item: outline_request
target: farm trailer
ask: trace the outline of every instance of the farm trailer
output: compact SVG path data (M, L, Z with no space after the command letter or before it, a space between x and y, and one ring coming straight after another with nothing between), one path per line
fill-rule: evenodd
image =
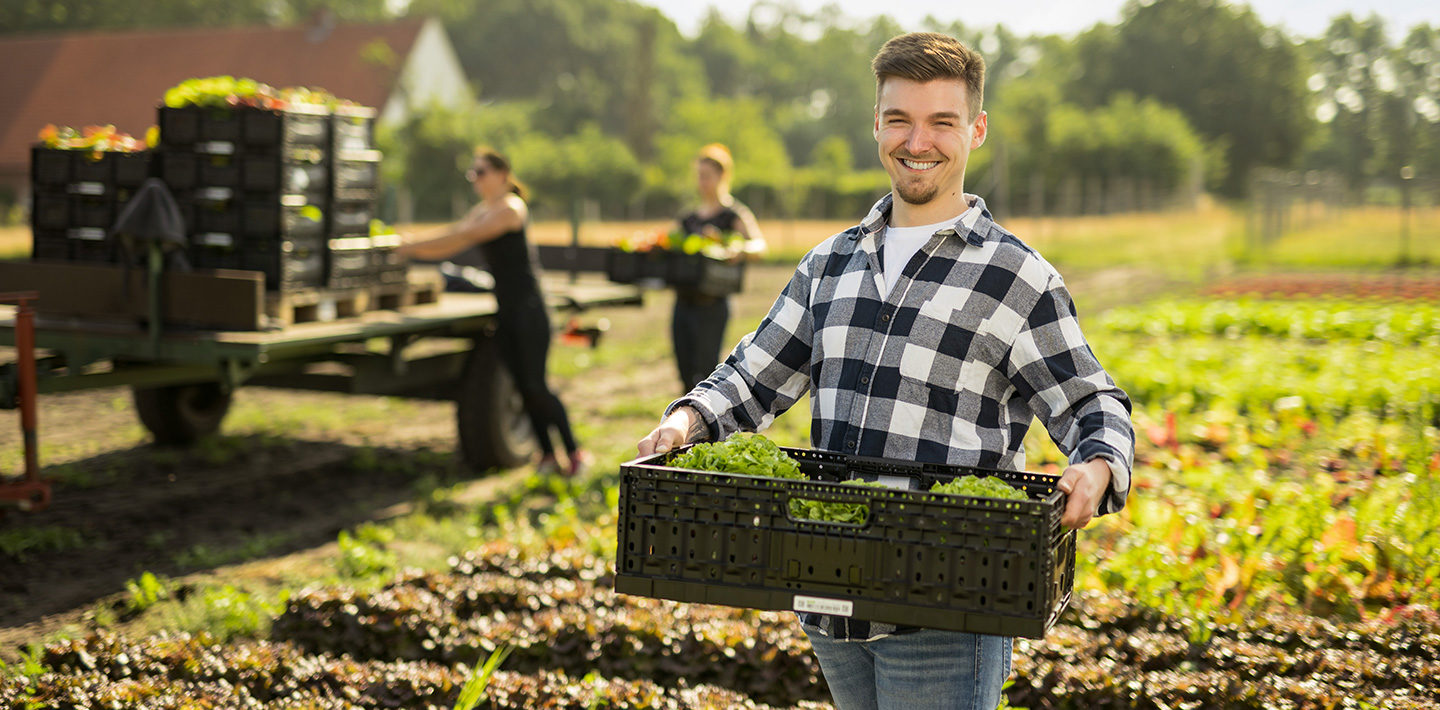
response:
M34 345L32 395L122 386L130 388L138 417L159 444L184 445L219 429L238 386L256 386L455 401L459 450L464 463L476 472L519 465L532 453L535 441L518 393L493 344L497 301L491 293L425 292L412 285L401 307L344 313L355 304L342 300L282 301L284 327L229 329L171 326L167 320L208 320L247 324L267 321L251 304L255 293L265 296L255 273L170 274L157 288L166 298L149 299L143 272L118 276L119 268L68 264L0 263L0 284L38 293L38 318L19 307L0 306L0 346ZM568 276L550 272L541 280L550 304L559 311L580 312L597 307L642 305L642 290L580 273L604 270L603 250L569 247L541 247L542 265L568 271ZM0 500L36 511L48 503L49 491L37 474L31 433L25 480L0 485ZM22 407L26 379L20 349L13 361L0 362L0 409ZM78 298L88 309L97 297L108 298L112 312L106 319L70 315ZM165 310L166 326L152 329L138 319L113 316L158 308ZM269 294L270 322L275 322L276 294ZM34 403L21 425L34 427ZM46 309L47 294L54 294L53 309ZM73 288L55 289L57 278Z

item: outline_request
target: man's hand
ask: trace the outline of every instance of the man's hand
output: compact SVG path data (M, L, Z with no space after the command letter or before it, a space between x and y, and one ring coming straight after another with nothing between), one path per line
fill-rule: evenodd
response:
M702 417L691 406L679 406L664 421L637 444L638 455L642 457L667 452L682 445L703 439L707 433L707 427Z
M1112 473L1107 461L1102 458L1095 458L1088 462L1068 466L1056 487L1069 495L1067 506L1061 521L1064 526L1074 529L1082 529L1091 521L1111 481Z

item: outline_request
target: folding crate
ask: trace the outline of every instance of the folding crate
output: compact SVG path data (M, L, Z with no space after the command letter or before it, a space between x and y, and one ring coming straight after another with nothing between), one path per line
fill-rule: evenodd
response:
M631 284L644 281L662 283L666 280L668 272L666 251L628 252L613 247L607 254L606 269L607 277L613 282Z
M376 281L371 259L372 239L368 236L351 236L328 239L326 278L328 286L332 288L361 288L373 285Z
M666 281L675 287L693 290L707 296L719 297L741 292L743 288L745 265L743 261L732 262L715 259L700 253L688 254L678 251L670 251L668 255Z
M374 148L373 129L376 113L374 108L355 106L340 106L335 108L331 118L331 147L336 151L370 150Z
M809 611L926 628L1041 638L1068 604L1073 584L1076 534L1059 523L1067 498L1056 486L1059 476L860 457L816 450L784 449L812 480L802 481L689 471L666 465L683 449L622 464L615 591L665 599L759 609ZM998 476L1028 493L1024 501L929 493L930 486L965 474ZM820 522L794 518L789 505L792 498L862 504L869 510L862 524ZM853 477L909 486L907 490L840 485Z
M373 201L378 196L379 182L379 168L381 155L379 151L368 150L364 151L338 151L333 154L332 171L333 199L340 201Z

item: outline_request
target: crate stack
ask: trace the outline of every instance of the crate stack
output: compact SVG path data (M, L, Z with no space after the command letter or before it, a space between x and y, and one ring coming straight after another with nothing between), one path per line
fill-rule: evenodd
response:
M31 174L32 195L33 259L98 263L118 263L119 256L115 243L105 237L130 195L150 176L152 152L98 152L37 146L32 149Z
M325 107L293 106L280 111L251 108L162 107L159 112L160 144L156 157L158 173L175 197L188 227L190 262L197 267L263 271L268 291L291 291L325 286L327 209L331 184L329 112Z
M385 237L372 236L371 231L378 196L380 153L374 148L373 129L375 110L366 107L340 106L335 109L329 120L329 130L333 149L330 162L332 179L328 195L328 218L327 283L332 288L357 288L404 280L404 264L399 262L398 280L395 268L381 268L393 261L393 244Z

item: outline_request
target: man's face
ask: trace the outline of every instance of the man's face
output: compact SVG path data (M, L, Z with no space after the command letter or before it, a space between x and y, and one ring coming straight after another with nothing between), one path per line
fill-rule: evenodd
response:
M984 112L973 122L968 116L966 87L962 80L939 79L924 83L894 76L886 78L878 96L874 131L882 164L889 175L896 197L911 205L925 205L938 195L962 192L965 168L970 152L983 144L988 121Z

